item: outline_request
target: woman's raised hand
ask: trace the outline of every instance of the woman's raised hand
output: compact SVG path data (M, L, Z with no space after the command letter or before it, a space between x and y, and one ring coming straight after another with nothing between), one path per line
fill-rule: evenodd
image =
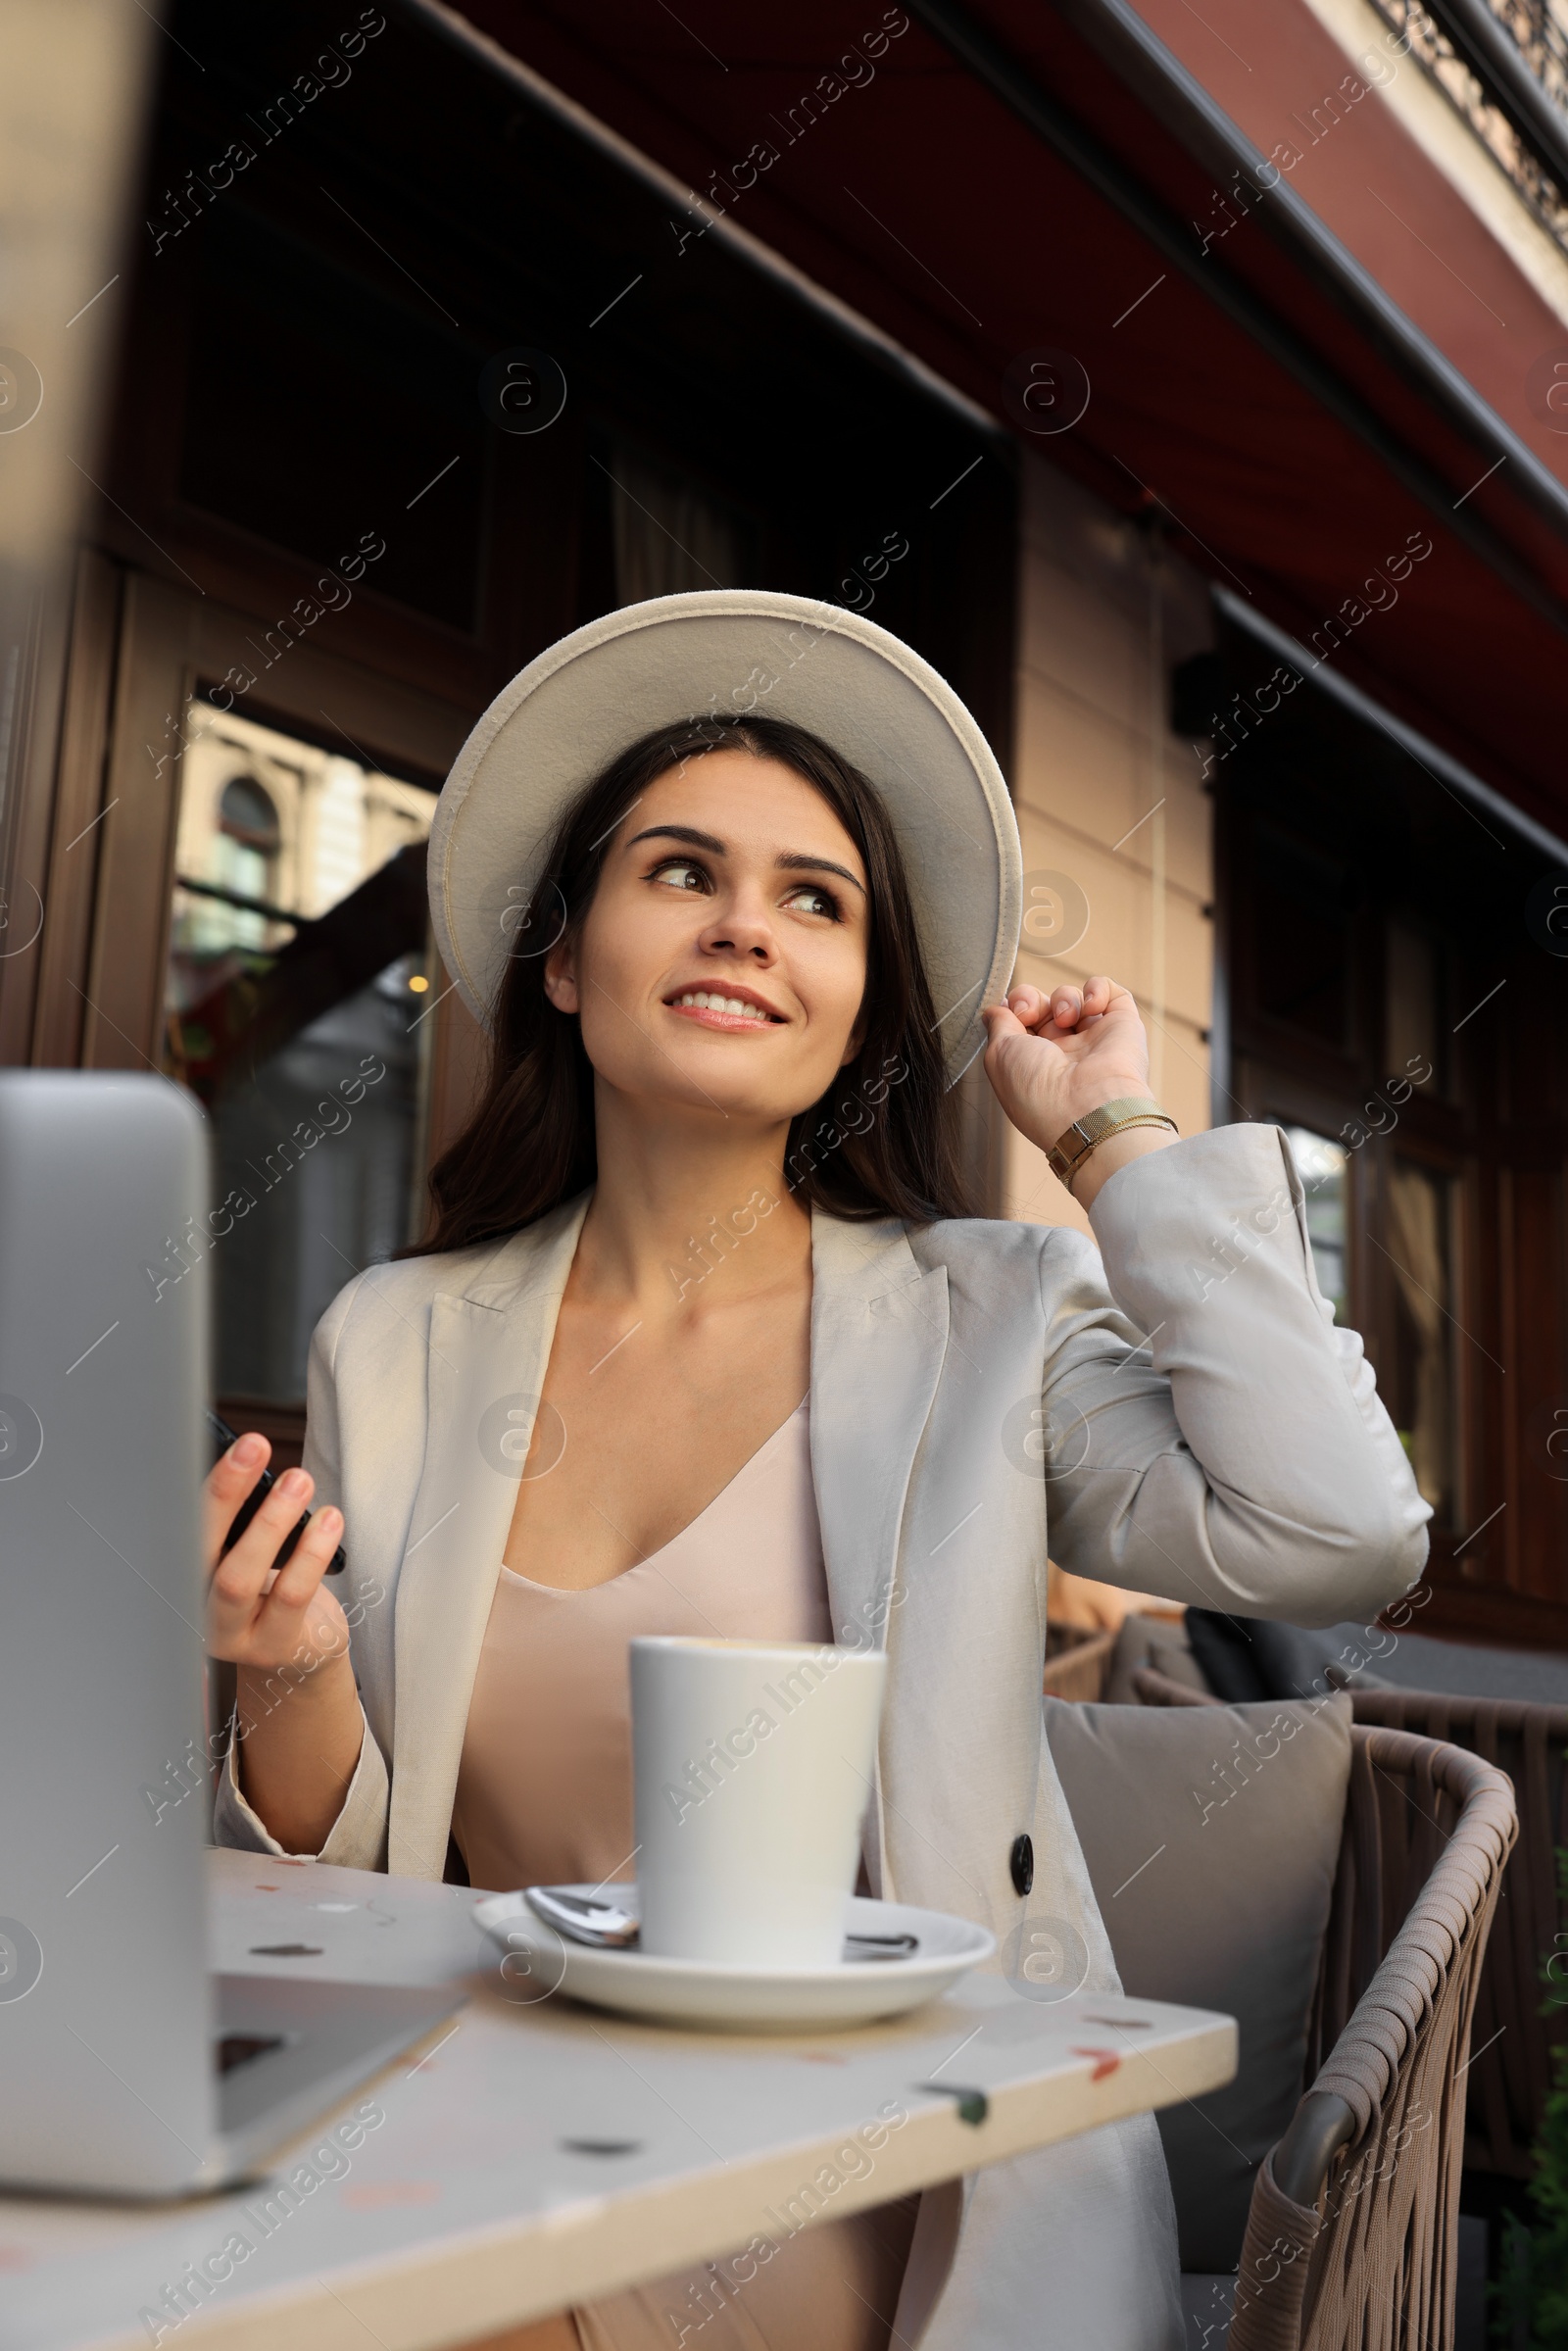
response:
M315 1512L286 1564L275 1567L276 1553L311 1497L315 1482L300 1468L278 1477L244 1533L225 1554L220 1550L236 1513L256 1484L271 1450L266 1439L254 1432L239 1437L210 1472L205 1491L205 1543L209 1571L207 1646L213 1655L236 1663L234 1771L252 1809L287 1854L318 1854L344 1802L361 1752L364 1727L350 1655L350 1629L344 1610L320 1581L342 1535L342 1514L330 1505Z
M983 1065L1008 1119L1026 1139L1048 1152L1073 1122L1105 1103L1126 1096L1148 1096L1149 1056L1146 1031L1131 994L1102 974L1080 988L1062 984L1048 997L1032 985L1015 987L1004 1004L987 1007L982 1014L989 1035ZM1170 1130L1152 1126L1132 1129L1108 1139L1090 1153L1072 1183L1074 1198L1086 1207L1107 1176L1130 1159L1173 1141Z
M264 1671L289 1666L305 1673L348 1652L351 1635L341 1604L320 1582L342 1535L342 1513L330 1506L316 1511L286 1565L275 1571L275 1555L315 1491L312 1479L300 1468L282 1473L232 1548L220 1551L233 1520L266 1466L270 1448L265 1437L253 1432L240 1437L218 1461L207 1479L204 1501L204 1553L208 1569L207 1644L211 1655Z

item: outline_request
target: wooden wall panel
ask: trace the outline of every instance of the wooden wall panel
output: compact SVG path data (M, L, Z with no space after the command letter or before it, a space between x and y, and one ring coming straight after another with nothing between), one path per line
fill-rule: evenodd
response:
M70 649L64 684L45 926L40 944L39 986L30 1058L40 1066L73 1067L80 1061L98 870L106 798L105 783L123 585L123 571L97 551L83 548L78 561Z
M43 584L14 573L0 584L0 690L8 703L5 732L11 740L0 743L0 1064L27 1062L40 987L40 952L50 887L50 852L62 691L70 629L70 585L59 574Z

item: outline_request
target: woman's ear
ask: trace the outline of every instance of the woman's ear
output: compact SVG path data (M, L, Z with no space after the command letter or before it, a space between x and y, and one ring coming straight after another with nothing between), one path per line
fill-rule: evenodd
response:
M575 943L564 941L552 950L545 963L544 976L545 993L553 1006L564 1014L575 1015L581 1011L575 967Z

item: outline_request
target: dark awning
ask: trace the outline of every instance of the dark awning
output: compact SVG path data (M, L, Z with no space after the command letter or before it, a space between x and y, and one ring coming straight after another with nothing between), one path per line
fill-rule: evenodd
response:
M1276 201L1230 197L1233 232L1205 245L1234 147L1222 118L1170 73L1124 5L1071 0L1072 17L1020 0L988 0L983 12L915 0L908 17L866 0L858 13L808 0L730 11L710 0L682 0L679 13L638 0L600 0L588 17L555 0L470 0L470 24L1016 430L1024 419L1015 397L1035 354L1068 354L1088 372L1088 409L1036 446L1121 510L1160 503L1192 560L1557 832L1568 818L1561 759L1563 680L1568 671L1568 494L1334 246L1289 190ZM704 227L697 205L671 216L667 249L625 299L656 307ZM1071 368L1046 361L1051 397L1073 404Z

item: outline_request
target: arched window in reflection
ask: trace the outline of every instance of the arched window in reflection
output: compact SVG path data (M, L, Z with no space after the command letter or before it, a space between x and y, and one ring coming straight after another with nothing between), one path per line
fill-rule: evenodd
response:
M223 788L218 808L219 824L212 843L212 880L231 893L232 935L235 944L261 947L267 944L267 917L259 908L273 904L280 835L277 809L270 796L254 777L243 775L232 778ZM250 906L233 905L232 901L250 901Z

